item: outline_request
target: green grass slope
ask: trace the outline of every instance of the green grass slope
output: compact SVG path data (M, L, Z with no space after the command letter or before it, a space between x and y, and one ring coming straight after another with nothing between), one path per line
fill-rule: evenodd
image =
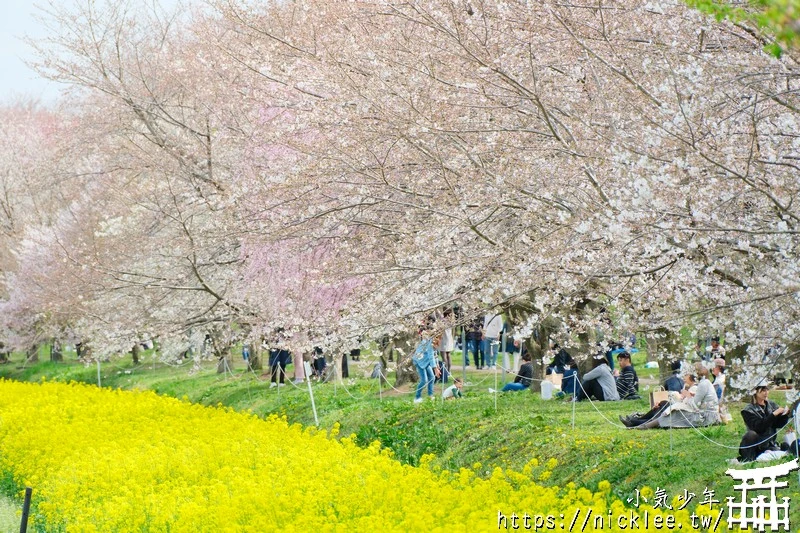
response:
M621 428L617 416L648 409L647 400L574 405L557 400L546 401L529 392L490 394L496 376L485 372L469 372L463 400L414 403L408 390L379 389L378 381L361 378L346 380L340 384L312 383L320 427L329 428L338 423L341 435L356 434L358 442L364 445L376 440L394 451L396 459L416 466L423 454L434 454L433 466L451 470L470 466L486 477L496 467L520 470L534 458L538 464L532 472L543 484L562 486L570 482L593 489L603 480L611 482L612 491L625 501L642 488L664 489L669 499L687 492L696 494L692 504L700 503L710 490L719 501L734 495L733 480L724 473L745 429L738 412L741 404L729 405L735 420L731 424L700 429L638 431ZM232 374L217 374L213 362L191 372L189 364L172 366L145 364L136 366L117 360L100 365L103 386L127 389L146 389L208 405L222 404L262 415L275 413L286 416L289 421L313 426L314 418L307 384L270 389L267 377L235 368ZM96 383L97 367L76 362L23 364L13 362L0 367L0 377L34 382L42 379ZM800 499L795 477L785 495ZM544 465L555 460L559 466L550 469ZM792 516L796 524L800 516L793 508ZM780 393L774 393L773 400L782 401Z

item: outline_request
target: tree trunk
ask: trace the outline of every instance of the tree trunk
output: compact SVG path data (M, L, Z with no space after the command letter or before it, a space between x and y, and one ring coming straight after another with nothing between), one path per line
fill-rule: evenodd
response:
M597 346L598 338L596 330L587 330L578 334L579 344L575 354L571 350L573 357L579 365L579 373L582 374L591 369L592 364L591 357L597 353ZM599 312L601 307L599 303L585 295L585 292L583 297L576 301L574 308L582 317L591 316Z
M386 347L384 349L379 357L379 361L381 365L381 372L378 379L380 380L381 387L388 386L388 380L386 379L386 375L388 372L388 364L386 352ZM387 343L388 350L393 350L393 346L392 343ZM389 357L392 355L390 353Z
M75 344L76 352L78 359L90 358L91 354L91 350L86 342L80 342Z
M560 321L552 318L545 318L538 326L535 336L525 339L525 348L530 355L533 369L533 379L530 389L532 393L541 391L541 381L544 376L544 368L543 358L549 348L550 337L561 327ZM532 291L525 300L521 300L510 307L506 312L509 327L512 331L521 324L525 322L530 314L535 311L533 304L535 295Z
M53 338L52 345L50 355L50 361L55 362L63 362L63 348L61 343L59 339Z
M226 354L218 358L217 374L229 372L232 372L233 368L233 363L230 354Z
M9 361L9 352L6 348L4 343L0 341L0 363L8 363Z
M251 345L250 354L248 361L248 369L255 371L256 370L261 370L263 367L263 359L261 349L261 343L259 342Z
M541 380L543 379L545 366L542 360L550 348L550 338L557 330L561 326L557 320L546 319L539 324L538 333L538 340L532 337L526 340L527 347L531 356L533 371L533 381L530 388L531 392L541 392Z
M342 375L340 365L340 360L335 357L336 356L331 356L327 363L326 368L329 368L330 374L330 380L338 384L342 384Z
M218 358L217 371L218 374L233 371L233 360L231 356L231 344L227 341L221 338L219 333L217 331L213 331L207 335L207 340L213 353Z
M672 372L670 366L671 361L678 359L683 359L683 346L679 336L672 331L665 328L658 328L655 332L645 336L645 341L648 353L648 360L654 360L658 361L659 367L660 381L663 382Z
M397 349L397 357L396 378L395 387L399 387L404 384L409 383L416 383L419 378L412 358L414 350L414 336L408 332L392 340L391 344Z
M544 375L544 370L542 362L543 351L540 344L532 337L525 340L525 345L528 352L531 356L533 375L532 374L533 381L531 382L530 393L541 392L541 381Z
M140 364L140 359L139 359L141 348L139 342L135 343L131 351L132 359L133 364L136 365Z
M788 344L786 348L786 359L791 365L792 370L789 379L796 390L797 387L793 376L797 376L800 371L800 343L793 342ZM732 359L728 358L731 362Z
M26 362L39 362L39 344L35 343L30 347L26 353Z

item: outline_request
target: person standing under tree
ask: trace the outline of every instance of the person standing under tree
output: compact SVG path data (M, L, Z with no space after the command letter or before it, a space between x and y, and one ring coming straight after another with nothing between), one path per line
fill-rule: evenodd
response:
M433 346L433 334L429 324L421 328L419 333L421 339L416 348L412 357L414 363L419 377L419 382L417 386L414 403L418 403L422 402L422 389L427 386L428 395L431 400L433 400L435 378L439 375L439 371Z
M499 314L487 313L484 318L482 333L482 344L484 353L486 357L486 363L489 368L495 368L499 351L499 337L503 327L503 322L502 318Z
M448 373L451 371L451 354L455 347L455 342L452 324L453 313L451 308L445 308L441 318L444 324L440 341L438 345L438 349Z
M464 361L465 367L469 366L469 352L473 353L475 367L479 370L483 368L485 356L482 345L482 321L480 317L475 317L469 324L464 326L466 328L465 335L466 345L464 348Z

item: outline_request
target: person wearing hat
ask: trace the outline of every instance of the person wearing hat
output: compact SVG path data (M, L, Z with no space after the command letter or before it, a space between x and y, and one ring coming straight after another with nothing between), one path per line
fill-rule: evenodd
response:
M777 431L788 424L790 413L787 407L780 407L774 402L768 399L769 391L769 386L764 384L755 387L750 403L741 412L744 422L748 429L741 441L739 451L739 462L748 462L758 460L760 456L766 452L771 452L765 455L763 459L773 459L785 455L778 446L776 440ZM796 456L796 440L792 445Z

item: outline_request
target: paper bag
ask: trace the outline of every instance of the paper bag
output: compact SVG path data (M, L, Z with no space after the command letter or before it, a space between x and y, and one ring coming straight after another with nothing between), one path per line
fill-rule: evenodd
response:
M660 402L669 400L669 391L663 390L658 390L650 392L650 408L652 409L660 403Z
M556 389L561 390L563 374L557 373L553 373L545 376L545 380L553 384Z

